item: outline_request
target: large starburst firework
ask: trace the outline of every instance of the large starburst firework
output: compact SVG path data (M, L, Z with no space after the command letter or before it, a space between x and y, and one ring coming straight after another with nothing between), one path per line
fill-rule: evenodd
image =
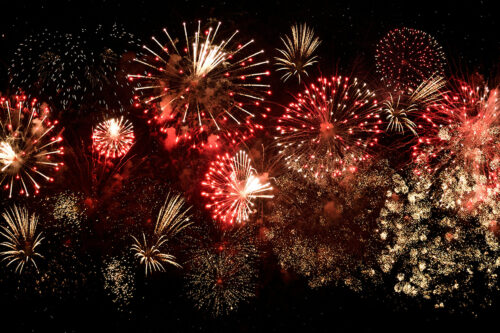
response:
M212 162L202 184L206 190L202 192L202 195L208 198L210 203L205 206L211 210L214 219L227 223L239 222L238 223L247 221L253 212L254 200L258 198L272 198L273 194L268 193L273 189L269 182L264 182L257 174L246 152L239 151L232 157L227 153L222 156L218 155L216 160Z
M409 89L414 89L424 81L435 75L442 75L446 60L442 48L433 37L422 31L404 27L404 28L392 30L380 40L377 45L375 57L377 70L385 84L389 87L397 91L406 91Z
M127 90L129 84L123 65L126 61L122 56L134 48L137 43L134 36L116 24L108 28L100 25L94 29L84 28L75 32L67 33L51 32L47 30L34 33L28 36L15 50L9 70L12 85L25 90L29 97L34 96L41 98L51 104L65 110L77 110L103 108L107 110L113 109L123 111L132 99ZM88 107L81 108L82 104Z
M377 134L381 133L379 126L381 122L378 105L374 92L368 89L366 85L355 78L337 76L330 79L324 78L318 78L317 83L310 84L304 92L295 97L295 102L290 103L278 122L279 135L276 139L280 152L285 160L288 167L316 178L321 178L325 175L340 176L346 171L354 172L360 163L370 158L370 149L378 143Z
M220 134L234 142L239 139L244 139L256 129L262 127L252 123L252 119L262 113L263 96L270 94L269 85L263 82L269 71L264 69L268 61L260 59L264 51L251 51L253 39L241 45L237 41L238 30L224 39L219 37L220 23L214 28L203 29L199 21L194 37L188 37L186 23L184 27L185 43L175 42L165 28L165 43L153 36L154 47L143 46L149 55L135 61L145 66L145 73L129 75L130 79L140 83L136 90L143 93L145 98L135 98L144 102L147 108L154 108L156 112L155 121L162 124L162 132L170 134L173 128L177 140L192 139L195 147L199 142L203 147L206 142L214 142ZM241 134L240 128L245 128L249 131Z
M178 267L182 267L176 261L175 256L163 252L168 241L182 230L191 225L189 213L190 208L184 209L185 200L179 194L173 195L168 194L164 204L160 210L157 219L153 233L149 235L142 233L142 240L132 236L134 243L131 248L135 255L145 267L145 274L147 275L155 271L165 271L164 264L170 264Z
M94 130L92 136L94 148L99 154L112 159L122 157L128 153L135 141L132 123L122 117L118 118L112 118L99 123Z
M3 189L9 192L9 197L12 197L15 188L19 187L19 194L28 196L33 193L38 194L41 187L39 180L52 182L51 173L58 171L63 162L58 161L58 155L63 155L63 149L61 145L62 137L53 132L58 122L49 120L50 110L46 105L38 103L36 99L28 101L26 96L16 95L11 98L0 98L0 184L3 184Z
M315 51L321 43L320 39L314 35L314 30L305 24L297 24L291 27L292 32L291 37L287 35L281 39L285 48L276 50L281 54L282 57L275 57L276 63L278 67L277 71L283 71L284 73L281 78L285 82L291 77L296 77L300 84L302 76L308 76L307 68L317 62L317 56L313 56Z
M14 205L12 208L5 211L2 215L8 225L1 225L0 235L4 238L0 245L4 248L0 251L0 255L3 256L2 261L7 261L7 266L16 265L15 271L21 273L26 265L31 264L38 270L35 259L43 257L37 251L43 239L42 234L37 231L38 217L34 214L30 215L26 208L20 208Z

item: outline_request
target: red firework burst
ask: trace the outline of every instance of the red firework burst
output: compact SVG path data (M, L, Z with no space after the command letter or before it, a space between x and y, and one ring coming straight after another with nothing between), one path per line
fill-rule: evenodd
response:
M369 149L378 143L377 134L382 132L379 127L382 122L380 118L379 107L374 92L370 91L365 84L354 78L338 76L330 79L319 78L317 84L311 83L303 94L299 94L289 106L279 121L278 130L280 134L276 139L288 167L317 178L325 175L340 176L346 171L354 172L360 162L366 161L370 157Z
M128 153L135 141L132 123L122 117L120 118L112 118L99 123L93 132L93 137L92 135L94 149L102 156L113 159L122 157Z
M11 98L0 98L0 182L11 198L15 187L19 188L18 193L27 196L31 193L38 194L41 187L39 180L51 182L54 180L50 173L58 171L64 163L57 159L57 155L63 155L64 150L61 145L62 137L53 132L58 122L49 120L50 110L45 104L41 104L35 99L28 101L25 95L16 95Z
M267 117L261 108L265 95L271 94L270 86L264 83L264 78L270 74L269 70L263 69L269 61L261 59L264 50L252 51L253 39L243 44L236 42L238 30L224 39L219 37L220 23L214 29L210 27L203 31L199 22L194 37L189 37L184 23L185 45L173 40L165 28L165 44L153 37L154 47L143 46L148 52L147 56L135 60L147 69L141 74L129 75L129 79L139 81L135 91L143 93L145 98L135 96L136 106L144 105L147 113L154 113L152 122L160 124L162 133L174 138L176 143L182 141L190 141L193 147L208 145L212 147L218 145L221 136L233 143L244 140L256 130L263 127L251 121L257 116Z
M434 38L428 34L419 30L409 28L393 29L377 43L375 58L377 70L381 76L383 81L388 87L401 91L407 91L410 89L414 89L421 84L424 80L428 79L434 75L442 75L446 60L442 48Z
M213 219L232 224L235 221L239 223L247 221L254 210L254 202L256 198L270 198L274 197L268 193L272 190L270 183L262 181L251 164L251 160L244 151L239 151L236 155L232 157L227 153L223 156L218 155L216 160L212 162L202 184L207 190L200 194L208 198L210 203L205 206L213 211Z

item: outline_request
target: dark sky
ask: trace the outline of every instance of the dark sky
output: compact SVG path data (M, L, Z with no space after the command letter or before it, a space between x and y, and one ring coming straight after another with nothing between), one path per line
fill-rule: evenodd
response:
M373 55L376 42L391 29L406 26L428 32L441 43L452 67L465 72L478 71L491 79L495 77L500 60L500 24L497 1L404 1L394 2L368 1L298 1L209 1L173 0L151 1L140 0L130 1L11 1L2 1L0 20L0 87L4 88L8 80L6 69L16 46L28 34L47 28L61 32L78 30L85 26L118 23L144 41L164 27L179 28L182 22L211 18L221 19L225 24L237 27L247 38L253 38L270 53L276 47L281 34L287 33L290 25L295 22L309 22L323 41L319 51L323 70L327 71L338 65L346 67L358 63L364 68L373 68ZM382 295L366 299L349 291L334 289L309 290L301 283L285 288L275 276L263 276L264 287L256 301L242 308L239 315L224 321L206 321L203 317L181 312L192 307L180 299L167 299L168 292L183 287L179 285L166 286L159 306L139 300L138 312L130 322L119 315L111 316L97 304L89 303L94 309L77 316L70 308L65 322L57 326L56 332L65 331L67 327L88 327L87 331L134 332L197 331L264 332L268 330L292 332L297 331L360 332L461 331L474 328L480 330L495 322L497 314L495 309L488 310L477 320L469 316L423 313L417 306L407 312L393 309L391 304L384 304ZM43 312L43 307L39 313L27 317L18 313L19 319L36 321L51 315ZM0 333L6 326L8 312L0 310ZM159 281L145 283L144 290L158 288ZM48 327L55 322L48 319L42 327ZM65 313L56 315L56 320L61 320ZM73 311L82 311L76 306ZM32 325L21 325L24 329ZM105 321L114 323L98 324Z

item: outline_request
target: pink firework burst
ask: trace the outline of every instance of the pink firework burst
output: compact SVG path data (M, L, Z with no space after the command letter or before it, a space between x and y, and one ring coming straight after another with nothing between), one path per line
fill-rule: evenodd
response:
M139 83L135 90L145 97L135 96L136 106L145 106L147 113L154 113L152 122L160 124L162 132L169 137L175 137L175 142L189 141L192 147L217 145L221 136L228 142L235 143L244 140L253 134L255 130L263 127L253 122L256 117L267 117L263 107L264 96L271 94L270 86L264 82L270 71L264 68L270 62L261 59L264 51L252 51L254 40L238 43L238 30L227 36L222 36L220 21L215 28L202 29L200 21L193 36L189 38L185 22L184 27L185 43L175 39L164 29L164 38L152 37L153 47L143 46L147 53L144 57L135 60L146 69L142 73L128 75L129 79Z
M231 224L235 221L239 223L248 221L249 217L254 211L254 201L258 198L271 198L274 196L269 192L273 189L269 182L262 180L266 177L259 177L256 171L252 166L251 161L247 154L243 151L239 151L232 157L228 154L218 155L215 161L212 162L202 184L207 190L201 193L211 202L205 206L213 212L213 219L223 222Z
M122 117L118 118L112 118L99 123L94 130L92 135L94 149L102 156L113 159L122 157L128 153L135 141L132 123Z
M346 171L355 172L360 163L370 158L369 150L378 143L377 134L382 132L379 127L382 123L379 112L379 108L374 92L370 91L365 84L354 78L338 76L330 78L319 78L316 83L310 84L303 93L295 97L295 101L289 104L284 113L279 120L277 143L280 148L280 152L289 168L320 179L325 175L340 176Z
M434 38L425 32L418 30L404 27L404 28L392 30L380 40L377 45L375 57L377 70L385 84L389 87L399 91L406 91L417 88L422 82L436 75L442 75L446 61L442 48Z
M49 120L50 112L49 106L40 103L35 99L28 101L25 95L15 95L10 98L0 97L0 184L3 184L3 189L8 191L10 198L15 191L22 195L38 194L41 188L40 181L52 182L54 180L50 173L58 171L63 164L58 157L64 153L64 149L61 145L62 137L53 132L58 122Z

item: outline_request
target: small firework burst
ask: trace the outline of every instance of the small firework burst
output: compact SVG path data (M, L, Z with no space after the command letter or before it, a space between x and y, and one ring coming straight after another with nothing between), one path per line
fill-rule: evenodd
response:
M118 158L125 156L135 142L135 138L132 123L122 117L118 118L112 118L99 123L94 130L92 135L94 149L101 155L111 159Z
M348 171L354 172L360 163L370 158L369 150L378 143L377 134L383 132L378 128L381 123L377 102L375 98L375 93L368 89L366 85L356 79L340 76L329 78L318 78L318 84L313 83L289 105L280 119L277 129L280 135L276 138L280 151L289 168L316 178L322 178L326 175L339 176Z
M439 76L423 81L410 95L402 92L398 93L394 96L390 93L388 99L383 102L382 110L385 114L388 121L387 131L395 131L402 134L407 130L418 136L418 130L423 128L427 124L432 124L432 119L425 113L430 111L441 99L441 90L445 85L445 79ZM422 119L427 122L422 124L414 122L418 119Z
M262 113L263 96L270 94L269 85L263 82L265 77L270 74L268 70L263 69L268 62L260 59L264 50L252 52L253 39L241 45L236 41L238 30L226 39L219 39L220 22L214 30L211 26L206 30L202 30L200 21L193 38L188 37L186 24L184 24L185 44L180 46L172 38L165 28L164 31L167 42L163 43L153 37L155 49L144 46L149 55L136 61L145 66L148 71L141 74L129 75L129 80L137 80L140 84L135 90L144 93L145 98L136 97L138 107L141 100L148 108L156 109L155 122L162 124L161 132L176 136L174 141L185 140L193 140L193 147L216 141L220 134L235 144L238 140L243 140L261 126L252 123L251 119Z
M270 183L266 182L262 182L252 165L249 156L243 151L239 151L232 157L227 153L223 156L218 155L216 160L212 162L202 184L208 190L201 193L204 196L210 199L210 203L205 206L212 210L213 218L222 222L231 224L234 222L242 223L247 221L254 210L254 200L258 198L271 198L274 196L268 193L272 190Z
M7 261L7 266L16 265L15 271L21 273L26 265L32 264L38 272L35 258L43 258L41 254L37 252L43 238L41 233L37 231L38 216L34 214L30 215L26 208L21 208L14 206L10 209L5 211L2 215L8 225L1 225L0 235L5 239L0 244L3 248L0 253L3 257L2 261Z
M134 36L116 24L108 28L100 25L94 29L88 29L84 28L74 33L59 33L46 30L29 35L24 41L19 44L14 53L9 71L11 83L14 87L25 89L29 96L34 95L63 110L78 109L85 105L92 109L99 108L124 110L130 98L124 98L117 93L119 88L129 87L125 72L121 63L123 54L136 47L137 43Z
M178 267L182 267L176 261L175 256L163 252L167 242L182 230L191 225L189 213L190 208L184 209L185 200L179 194L173 195L168 194L164 204L160 210L154 230L151 237L147 237L145 233L142 234L142 241L136 237L132 236L134 243L131 248L135 255L145 267L145 274L151 273L155 271L165 271L164 264L170 264ZM147 238L152 238L149 242Z
M127 261L120 258L111 257L105 260L102 272L104 279L104 290L112 297L112 301L120 311L125 311L130 304L134 296L135 290L135 278L132 267Z
M57 161L59 155L63 155L64 150L61 145L62 137L53 132L59 121L49 121L50 109L45 105L40 105L35 99L28 103L26 96L17 95L9 99L1 97L0 102L0 184L4 184L2 188L8 192L11 198L15 188L19 188L18 193L22 195L38 194L41 187L39 180L53 182L50 173L58 171L63 162Z
M497 220L500 212L497 199L482 203L481 208L472 212L461 211L456 203L456 194L465 190L472 180L470 176L462 170L460 175L453 170L441 174L438 178L429 175L411 176L406 179L398 174L393 175L394 187L387 192L387 200L378 220L380 238L386 245L380 253L378 261L383 272L394 279L394 292L430 300L436 308L449 307L466 307L490 304L489 294L494 290L498 290L497 277L499 265L499 240L493 231L497 227L490 222Z
M430 78L435 75L442 75L446 61L442 48L433 37L422 31L409 28L393 29L385 36L381 39L377 45L375 57L377 70L385 84L389 87L397 91L406 91L417 88L423 81Z
M198 309L204 309L210 312L215 316L222 316L236 310L239 305L255 297L255 282L257 274L256 263L259 254L254 239L254 229L247 225L239 225L227 230L216 229L215 235L208 236L204 235L203 243L193 248L192 257L188 264L189 268L187 276L187 296L194 301Z
M320 39L314 35L314 30L305 24L297 24L291 27L292 33L291 37L287 35L281 39L285 48L276 50L281 54L282 57L275 57L276 63L278 67L277 71L285 71L281 78L285 83L290 77L296 77L300 84L302 76L308 76L307 68L317 62L317 56L312 55L321 43Z

